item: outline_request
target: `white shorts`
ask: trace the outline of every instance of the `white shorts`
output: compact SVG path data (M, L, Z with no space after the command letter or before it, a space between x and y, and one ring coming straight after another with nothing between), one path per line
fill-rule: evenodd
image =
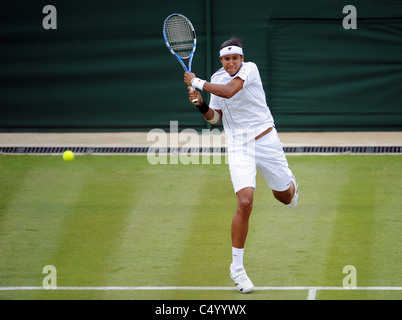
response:
M228 151L229 168L234 189L236 194L240 190L246 187L251 187L256 188L256 179L257 169L262 175L271 189L277 191L285 191L290 187L292 174L291 170L289 169L287 160L283 150L283 146L279 139L276 129L274 127L271 132L257 140L252 140L242 145L233 146L229 146Z

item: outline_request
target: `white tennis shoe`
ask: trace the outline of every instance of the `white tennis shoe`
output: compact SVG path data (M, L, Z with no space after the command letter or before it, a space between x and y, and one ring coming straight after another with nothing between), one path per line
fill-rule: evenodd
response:
M293 197L291 201L288 205L290 207L296 207L298 202L298 185L300 185L296 183L296 179L295 178L293 174L291 179L295 187L295 192Z
M253 291L254 290L254 286L250 279L247 275L245 270L243 267L243 269L232 271L231 269L230 275L233 280L234 281L237 288L240 293L249 293Z

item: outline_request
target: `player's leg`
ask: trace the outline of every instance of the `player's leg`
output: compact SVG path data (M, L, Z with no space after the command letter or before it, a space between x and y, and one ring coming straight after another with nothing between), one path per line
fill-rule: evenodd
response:
M256 185L256 170L255 159L248 154L243 149L239 150L237 149L233 150L229 149L229 166L230 174L237 200L237 207L232 222L232 246L239 249L244 248L245 241L247 236L250 215L252 210L254 190Z
M231 234L232 238L232 246L236 248L244 248L249 226L249 219L252 210L254 189L253 187L246 187L237 192L236 196L237 198L237 206L232 222Z
M251 214L253 201L254 187L247 187L240 190L236 193L237 201L237 207L234 216L233 216L231 233L232 237L232 262L230 266L230 274L238 289L242 293L249 293L254 289L254 285L248 277L243 264L244 246L248 232L249 224L249 219Z
M295 207L297 205L298 195L298 190L295 178L293 174L292 174L290 178L291 180L290 185L288 189L284 191L280 191L272 190L274 197L281 202L291 207Z
M243 261L244 247L248 231L250 214L251 215L254 191L256 183L256 169L255 160L253 154L247 150L247 146L234 147L229 149L229 165L230 173L237 200L237 206L232 221L231 231L232 239L232 263L230 266L230 275L239 291L245 293L251 292L255 287L248 277L243 265Z
M268 182L272 189L273 194L276 199L282 203L290 207L296 207L298 200L298 185L292 172L287 167L287 169L280 165L277 169L276 181L275 186L272 186L272 182ZM282 186L289 186L284 191ZM278 172L282 172L282 174L278 174Z
M295 207L297 205L298 195L298 186L292 172L289 168L287 160L284 152L282 143L280 141L275 128L271 132L260 139L256 141L256 153L257 167L265 179L272 190L274 197L281 202L291 207Z
M293 197L295 190L293 183L291 183L291 185L288 189L284 191L280 191L272 190L274 197L279 201L286 205L290 203Z

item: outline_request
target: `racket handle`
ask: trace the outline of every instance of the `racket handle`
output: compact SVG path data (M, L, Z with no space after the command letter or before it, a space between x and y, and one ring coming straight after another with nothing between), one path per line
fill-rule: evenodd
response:
M192 103L196 103L200 101L198 100L200 99L196 98L192 100ZM190 86L192 87L190 87L192 91L195 91L194 87Z

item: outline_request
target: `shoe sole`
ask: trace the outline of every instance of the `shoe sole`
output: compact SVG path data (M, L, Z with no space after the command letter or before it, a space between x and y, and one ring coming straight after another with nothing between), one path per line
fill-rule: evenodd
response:
M254 289L254 287L253 287L246 289L237 287L239 292L243 294L251 293Z

